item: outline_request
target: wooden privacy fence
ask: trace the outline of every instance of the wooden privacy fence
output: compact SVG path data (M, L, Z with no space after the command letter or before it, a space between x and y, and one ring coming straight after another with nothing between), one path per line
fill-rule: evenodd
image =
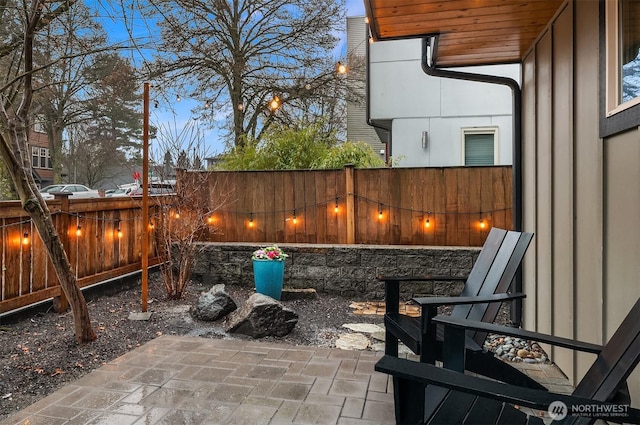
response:
M198 193L214 213L208 217L209 227L198 235L200 240L219 242L342 244L461 246L481 246L491 226L512 229L511 197L511 166L486 167L353 169L304 171L216 172L180 172L178 176L178 194L181 186L197 188ZM121 198L70 199L59 197L48 203L56 227L79 283L82 287L141 270L142 232L141 199ZM0 314L61 295L58 279L33 224L18 202L0 202L0 257L2 261L0 305ZM177 216L168 206L175 197L166 202L150 202L150 219L156 226L150 239L149 265L158 264L162 245L160 228ZM195 209L197 201L185 205Z
M359 169L348 167L342 170L222 172L207 172L204 185L202 173L184 172L179 175L179 184L199 184L203 186L202 196L208 196L210 208L217 210L210 218L213 229L201 238L208 241L228 242L346 244L465 246L481 246L491 226L512 229L512 170L510 166L487 167L405 168Z
M129 198L101 198L81 200L72 200L58 197L48 203L55 226L65 248L80 287L85 286L140 270L141 266L141 238L142 226L140 202ZM1 202L0 213L0 256L2 260L0 314L62 295L59 283L51 262L32 222L19 202ZM150 265L158 264L156 241L150 241ZM158 214L156 210L150 214Z

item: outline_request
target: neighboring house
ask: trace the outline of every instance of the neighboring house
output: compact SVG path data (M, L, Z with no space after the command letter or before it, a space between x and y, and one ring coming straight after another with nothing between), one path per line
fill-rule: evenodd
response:
M367 94L368 105L359 116L352 109L348 110L348 139L353 140L351 128L358 128L351 121L354 117L374 127L387 143L387 152L394 160L395 166L435 166L511 165L512 161L512 140L513 136L511 94L509 88L492 84L455 80L448 80L426 75L421 68L421 40L414 39L368 43L368 27L363 17L348 18L347 29L348 44L365 52L368 59L368 72L369 90ZM504 76L518 80L520 71L518 64L472 67L466 71Z
M385 129L378 129L370 125L367 121L367 106L361 102L347 101L347 140L357 142L365 142L371 145L376 153L380 154L383 159L387 160L387 145L389 132ZM356 56L359 62L364 64L367 56L369 33L369 29L365 22L365 18L361 16L347 18L347 45L348 59L351 60ZM347 74L348 83L365 97L366 87L361 81L364 79L364 75L358 75L353 79L353 71L349 71Z
M53 183L53 169L47 134L45 128L36 120L30 133L28 149L31 154L31 161L34 177L38 186L40 189Z
M521 63L522 99L514 86L514 110L521 110L522 129L516 129L513 147L517 154L513 165L517 207L514 217L515 227L536 233L525 259L523 285L525 294L523 327L530 329L599 344L607 341L640 295L640 88L640 2L627 0L575 1L502 1L498 8L490 1L464 0L453 2L456 10L448 10L449 2L419 0L419 7L409 1L385 0L364 0L374 39L424 38L431 47L425 60L436 73L453 67L505 63ZM579 380L593 360L593 356L556 348L549 354L574 383ZM628 380L635 407L640 406L640 371L636 370Z

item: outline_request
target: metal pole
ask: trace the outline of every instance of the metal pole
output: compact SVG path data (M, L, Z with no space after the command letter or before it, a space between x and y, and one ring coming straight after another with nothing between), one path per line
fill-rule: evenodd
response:
M149 220L148 189L148 155L149 133L149 96L150 84L145 81L144 88L143 148L142 197L142 264L142 298L141 302L142 306L142 312L147 312L148 290L148 266L149 244Z

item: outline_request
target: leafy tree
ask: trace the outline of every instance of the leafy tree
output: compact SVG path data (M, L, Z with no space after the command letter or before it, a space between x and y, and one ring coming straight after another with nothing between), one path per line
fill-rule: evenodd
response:
M179 169L189 169L190 167L190 159L189 159L185 150L181 150L177 158L176 167Z
M325 135L321 123L304 128L296 129L285 127L271 128L264 136L260 142L254 140L248 142L242 147L231 148L222 155L218 168L225 170L255 170L341 168L348 164L353 164L358 167L381 167L385 165L383 160L376 154L371 146L363 142L355 142L337 143L335 139Z
M11 0L2 0L0 11L0 64L6 72L4 81L0 86L0 155L13 182L23 207L30 217L43 243L52 262L62 290L69 302L73 313L76 341L80 343L94 340L96 335L92 328L85 299L79 288L64 248L54 226L48 206L41 197L33 177L29 153L27 148L30 134L34 83L38 78L38 72L43 68L38 68L34 59L34 41L38 33L55 20L69 11L76 1L34 0L19 2Z
M106 35L101 26L97 24L84 4L78 2L69 11L50 23L38 35L35 54L36 62L45 66L38 74L38 83L34 91L35 111L42 117L41 121L47 133L53 166L54 182L62 182L63 164L63 134L68 127L87 121L90 117L86 100L91 94L87 89L94 81L88 79L91 75L84 70L93 66L91 51L106 49ZM80 182L91 185L89 181Z
M352 164L358 168L371 168L384 167L386 162L377 154L371 145L364 142L346 142L331 147L323 158L319 158L314 164L314 168L326 169L337 168L342 168L348 164Z
M140 94L135 71L127 60L113 53L98 53L83 72L88 82L85 92L87 98L83 103L88 117L82 122L66 126L68 136L66 162L67 169L74 177L74 181L80 182L92 187L98 182L110 176L115 164L125 166L129 163L140 163L142 116L139 110Z
M142 134L142 117L140 105L141 95L141 85L138 81L135 70L128 61L115 53L101 53L96 56L89 67L85 68L85 73L91 83L88 89L90 96L88 102L88 109L91 114L91 136L101 139L105 142L110 142L114 150L120 151L130 158L140 154Z
M155 86L164 87L176 82L181 84L180 89L190 97L200 99L202 107L197 111L214 125L221 121L226 121L226 128L230 129L229 138L233 147L242 148L248 140L260 140L265 130L275 123L287 125L304 120L310 124L322 119L328 135L336 130L335 122L343 121L344 114L339 104L345 100L346 78L336 72L334 50L338 41L336 36L344 24L344 4L342 0L215 0L150 0L148 14L156 20L162 32L157 51L161 52L150 71L150 78L160 82ZM269 106L276 96L278 105Z
M124 153L119 151L114 141L107 136L94 133L96 128L88 124L76 124L66 128L67 141L63 154L65 167L69 172L71 181L85 184L90 187L96 187L97 183L113 177L121 171L121 166L126 166L129 162Z

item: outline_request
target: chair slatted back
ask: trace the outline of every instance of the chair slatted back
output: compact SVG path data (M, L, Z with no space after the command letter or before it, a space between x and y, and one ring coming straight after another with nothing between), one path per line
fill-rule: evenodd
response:
M490 270L507 234L506 230L495 227L491 229L466 281L465 286L460 296L476 296L484 284Z
M603 348L600 354L574 390L573 395L589 398L600 401L609 401L638 364L640 360L640 299L638 299L628 314L609 341Z
M514 278L529 245L533 237L533 233L510 231L505 234L501 244L492 261L481 285L477 286L466 285L461 296L489 295L507 292ZM489 304L459 305L454 307L451 314L456 317L461 317L473 320L485 321L490 323L494 321L499 311L500 303L491 303ZM478 335L477 342L482 342L485 338Z

